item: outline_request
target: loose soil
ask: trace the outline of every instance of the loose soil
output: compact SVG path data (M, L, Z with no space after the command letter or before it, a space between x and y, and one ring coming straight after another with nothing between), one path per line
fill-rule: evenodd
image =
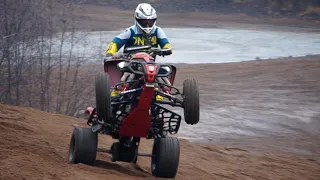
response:
M112 164L109 154L98 153L97 162L94 167L81 164L73 165L67 163L69 139L74 125L86 127L85 120L73 118L57 114L51 114L29 108L0 105L0 179L10 180L25 179L79 179L88 179L92 180L99 179L156 179L151 175L150 158L139 157L137 165L116 162ZM240 139L238 143L245 142L246 146L232 146L214 145L206 143L191 143L181 138L181 154L179 170L176 179L295 179L311 179L318 180L320 176L320 165L319 140L319 134L312 134L306 133L306 137L301 133L303 141L293 141L298 145L312 141L308 148L314 148L313 155L271 150L262 146L271 147L278 143L287 144L291 137L275 138L270 137L263 139L254 138L254 141L247 138ZM242 99L243 93L260 93L268 87L278 83L280 77L283 82L282 89L292 89L290 85L295 84L312 92L315 99L314 106L319 106L320 89L319 85L320 75L320 56L311 56L300 58L286 58L275 60L219 64L193 65L180 64L176 82L177 87L181 86L183 78L195 77L200 83L201 102L202 106L206 104L205 99L210 102L210 98L220 99L213 106L225 105L232 102L227 98ZM109 136L99 135L99 146L108 148L114 142ZM151 153L152 141L143 139L140 148L140 153ZM273 97L277 91L262 94L269 101L277 101ZM251 87L251 91L245 92L245 88ZM256 142L261 146L252 148ZM213 89L215 96L209 96ZM295 96L295 92L287 94L291 99L290 94ZM231 87L232 91L228 91Z

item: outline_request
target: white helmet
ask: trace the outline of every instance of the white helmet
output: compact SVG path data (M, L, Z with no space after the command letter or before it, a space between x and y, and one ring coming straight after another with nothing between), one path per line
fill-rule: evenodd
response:
M156 11L150 4L146 3L142 3L138 5L135 11L135 21L136 25L141 31L147 33L145 34L150 34L154 28L156 23L157 16Z

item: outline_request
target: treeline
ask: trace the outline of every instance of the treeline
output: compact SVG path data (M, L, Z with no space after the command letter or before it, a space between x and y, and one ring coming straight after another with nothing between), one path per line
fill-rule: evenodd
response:
M77 110L83 108L93 96L92 86L88 87L88 82L89 76L95 72L91 66L82 67L86 59L74 55L73 50L75 45L80 37L76 35L74 16L74 9L81 1L58 0L2 0L0 3L0 65L0 103L38 108L44 111L67 114L72 116L76 114Z
M313 17L318 18L320 15L320 0L149 0L145 1L139 0L129 0L131 1L123 0L86 0L85 3L98 5L111 6L115 6L119 8L126 9L134 9L138 3L145 2L149 2L161 12L195 12L200 11L223 13L244 13L249 15L258 16L275 16L298 17Z

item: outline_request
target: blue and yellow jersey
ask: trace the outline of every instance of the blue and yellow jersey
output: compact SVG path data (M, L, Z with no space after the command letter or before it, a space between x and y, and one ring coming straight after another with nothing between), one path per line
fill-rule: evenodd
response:
M114 38L112 42L108 45L108 47L106 51L106 54L110 54L114 55L123 45L124 47L125 48L131 46L136 46L145 45L146 40L142 33L137 29L136 25L133 25L122 32ZM160 27L156 26L152 32L151 37L152 46L154 47L158 47L159 46L159 44L162 49L171 48L171 46L164 32Z

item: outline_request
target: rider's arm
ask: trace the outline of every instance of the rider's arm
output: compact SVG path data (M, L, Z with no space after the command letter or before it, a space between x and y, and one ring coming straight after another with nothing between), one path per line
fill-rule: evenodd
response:
M157 32L157 41L162 49L167 49L171 48L171 45L167 37L162 29L163 28L158 27Z
M130 39L131 33L130 29L129 28L127 29L115 37L113 40L108 46L106 50L106 54L111 54L112 56Z

